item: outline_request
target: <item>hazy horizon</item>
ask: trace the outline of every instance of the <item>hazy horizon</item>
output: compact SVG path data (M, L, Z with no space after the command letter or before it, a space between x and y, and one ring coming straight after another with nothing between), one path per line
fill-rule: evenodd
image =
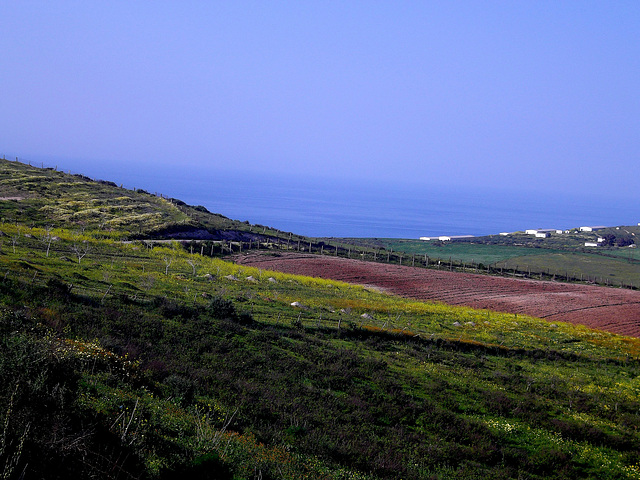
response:
M200 181L202 172L233 176L254 175L267 182L285 177L300 181L348 182L360 188L374 185L522 192L531 194L584 196L592 206L605 198L638 204L640 144L637 125L640 114L640 4L633 2L612 3L531 1L515 2L285 2L270 4L243 1L190 3L62 2L23 1L0 4L3 27L0 62L0 154L48 163L81 172L121 172L122 183L137 175L156 176L166 184L178 170L186 180Z

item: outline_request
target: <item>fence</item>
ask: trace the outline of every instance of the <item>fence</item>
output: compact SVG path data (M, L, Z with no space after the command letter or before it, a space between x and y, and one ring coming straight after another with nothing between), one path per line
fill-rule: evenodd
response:
M359 248L355 246L337 243L333 244L323 242L303 241L292 241L275 238L268 241L182 241L183 245L192 253L211 256L226 256L245 253L252 250L264 250L305 253L309 254L331 256L374 262L455 272L484 274L524 279L544 280L593 284L633 289L638 289L632 282L616 281L602 276L590 275L579 272L548 268L536 270L527 265L513 267L499 262L492 265L472 261L468 262L455 260L450 257L446 259L389 250Z

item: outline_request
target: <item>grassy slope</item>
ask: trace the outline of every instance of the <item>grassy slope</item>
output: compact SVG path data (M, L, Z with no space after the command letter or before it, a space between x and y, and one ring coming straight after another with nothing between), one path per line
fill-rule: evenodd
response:
M165 233L203 229L213 232L219 229L261 233L278 237L283 233L233 220L218 214L212 214L203 207L191 207L178 200L159 197L142 190L130 190L122 188L111 182L93 180L81 175L72 175L51 169L41 169L17 162L0 160L0 198L19 198L0 203L0 217L3 221L38 227L63 227L70 229L98 231L101 236L110 235L121 236L125 234L136 238L155 237Z
M343 284L262 271L188 253L177 244L149 249L142 243L121 244L87 227L83 235L76 227L51 231L1 223L0 284L0 381L7 386L0 394L0 421L5 425L0 444L0 469L18 478L24 469L32 476L123 478L330 478L469 478L475 475L490 478L640 478L637 452L640 447L640 341L526 317L414 302ZM59 238L47 251L49 232ZM52 190L47 205L58 206ZM131 235L125 229L110 237Z

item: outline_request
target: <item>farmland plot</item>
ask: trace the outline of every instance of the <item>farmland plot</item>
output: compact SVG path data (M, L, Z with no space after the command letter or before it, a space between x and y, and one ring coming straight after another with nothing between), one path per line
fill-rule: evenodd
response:
M281 272L325 278L371 286L408 298L532 316L546 319L551 322L558 321L574 323L619 334L640 337L640 292L624 289L500 277L408 267L404 266L374 263L336 257L299 254L283 254L279 256L269 256L254 253L233 258L238 263Z

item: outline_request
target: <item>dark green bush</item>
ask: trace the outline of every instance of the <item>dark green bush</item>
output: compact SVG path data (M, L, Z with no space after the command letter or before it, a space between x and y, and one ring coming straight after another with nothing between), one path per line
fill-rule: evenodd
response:
M238 318L238 314L234 305L232 301L219 296L215 296L211 301L208 307L208 312L213 318L220 319L230 319L234 320Z

